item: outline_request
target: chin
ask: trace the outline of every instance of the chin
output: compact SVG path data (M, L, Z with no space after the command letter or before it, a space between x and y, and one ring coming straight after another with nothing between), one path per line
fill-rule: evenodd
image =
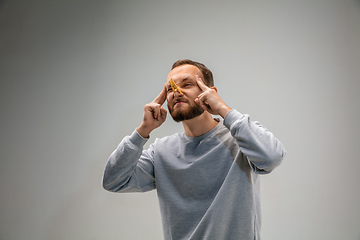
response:
M203 114L205 110L202 107L198 106L189 106L191 107L186 107L186 109L170 109L169 107L169 111L174 121L179 122L187 120L190 120Z

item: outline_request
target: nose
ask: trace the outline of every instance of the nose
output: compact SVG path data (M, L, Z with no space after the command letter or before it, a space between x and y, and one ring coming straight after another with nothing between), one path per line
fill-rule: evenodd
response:
M180 93L177 89L174 89L174 96L181 96L184 94Z

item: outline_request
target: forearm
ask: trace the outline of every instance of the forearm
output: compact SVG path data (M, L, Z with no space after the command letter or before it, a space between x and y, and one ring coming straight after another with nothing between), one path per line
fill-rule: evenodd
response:
M103 178L103 187L107 190L116 192L120 190L123 186L129 179L141 155L143 146L147 140L138 135L138 134L135 130L131 135L124 138L110 156L106 165Z
M241 150L247 157L253 166L256 167L255 171L265 173L272 171L274 168L280 164L282 159L285 157L286 153L285 149L279 140L275 138L273 134L266 129L259 123L250 121L250 117L248 115L244 115L240 113L235 110L232 110L225 116L224 125L230 129L232 136L236 139Z

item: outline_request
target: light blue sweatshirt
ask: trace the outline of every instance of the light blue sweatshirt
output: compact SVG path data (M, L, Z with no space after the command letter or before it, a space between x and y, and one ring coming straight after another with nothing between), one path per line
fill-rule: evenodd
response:
M286 153L284 147L273 135L257 122L251 122L248 115L244 115L233 109L226 116L224 120L219 122L215 128L203 135L196 137L190 137L182 133L158 139L146 150L142 149L147 140L143 138L135 131L131 135L124 138L116 149L111 155L106 166L103 181L103 187L107 190L115 192L143 192L156 189L158 196L162 219L165 240L178 240L182 239L247 240L260 239L260 227L261 223L259 174L269 173L280 164Z

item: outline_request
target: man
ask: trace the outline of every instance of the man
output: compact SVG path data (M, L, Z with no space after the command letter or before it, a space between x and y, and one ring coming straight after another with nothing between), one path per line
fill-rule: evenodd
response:
M105 189L115 192L143 192L157 189L163 225L164 238L173 240L184 239L212 239L216 240L247 239L260 239L260 226L261 222L259 188L259 174L269 173L280 164L286 153L281 143L259 123L250 121L250 117L228 107L217 93L217 89L213 85L212 72L202 64L189 60L178 60L173 66L161 92L151 103L145 105L142 123L131 135L124 138L108 160L104 174L103 185ZM174 120L182 122L185 132L155 140L149 149L143 151L143 146L149 138L150 133L165 121L167 112L162 106L166 99L169 111ZM211 115L220 115L222 119L214 119Z

